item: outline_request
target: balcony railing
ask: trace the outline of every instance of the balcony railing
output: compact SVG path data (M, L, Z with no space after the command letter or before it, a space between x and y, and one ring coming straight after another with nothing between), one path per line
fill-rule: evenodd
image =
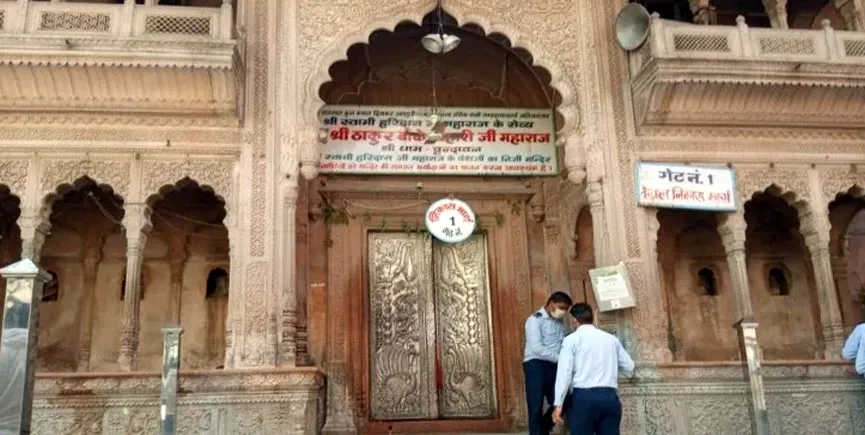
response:
M232 40L232 7L230 1L224 1L221 8L137 5L128 0L123 4L103 4L48 2L31 2L27 0L0 1L0 36L16 34L55 36L103 36L116 38L175 39Z
M806 63L865 64L865 33L833 30L825 20L823 30L785 30L761 28L749 28L741 18L736 26L703 26L664 20L654 15L649 40L641 49L630 56L631 71L637 73L651 58L709 60L755 60Z

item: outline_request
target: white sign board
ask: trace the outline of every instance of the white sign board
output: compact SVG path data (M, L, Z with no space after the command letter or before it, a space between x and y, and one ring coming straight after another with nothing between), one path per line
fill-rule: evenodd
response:
M325 106L319 113L321 125L327 130L320 149L319 169L321 173L467 175L505 175L509 176L548 175L553 176L558 174L555 134L554 112L548 109L478 108L440 108L436 111L439 127L433 129L433 109L428 107L340 106Z
M470 206L464 202L456 199L446 198L434 202L428 209L425 215L425 219L426 227L432 236L441 241L447 243L457 243L467 240L473 233L476 226L476 218L474 213Z
M717 211L735 211L737 207L735 172L731 168L721 167L706 167L666 163L651 163L639 162L636 169L636 194L638 204L642 206Z
M633 307L635 306L635 302L628 277L626 266L622 262L614 266L592 269L589 272L595 297L598 307L598 311L604 312Z

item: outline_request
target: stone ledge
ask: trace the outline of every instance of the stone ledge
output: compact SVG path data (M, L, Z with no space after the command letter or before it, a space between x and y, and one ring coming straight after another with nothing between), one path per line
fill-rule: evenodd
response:
M754 29L742 24L736 26L700 26L652 18L651 34L642 48L629 54L629 64L637 127L710 126L825 128L860 128L865 126L865 107L859 103L865 96L865 36L858 32L835 31L829 27L819 30Z

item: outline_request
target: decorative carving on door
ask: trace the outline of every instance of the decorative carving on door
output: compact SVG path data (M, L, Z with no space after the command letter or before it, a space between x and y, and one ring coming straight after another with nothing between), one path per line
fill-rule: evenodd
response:
M370 418L376 421L451 418L478 418L495 417L496 408L488 293L485 237L477 235L462 243L454 245L434 243L428 235L407 233L369 233L368 252L370 293ZM438 359L440 367L438 374L436 364Z
M437 418L437 395L434 386L435 363L434 338L435 321L432 309L431 248L430 237L420 234L388 233L371 233L369 237L370 323L371 416L373 420L428 419Z
M439 398L441 416L447 418L481 418L496 416L495 388L493 373L493 364L486 264L486 250L483 236L475 235L464 242L452 245L436 243L433 249L434 279L436 294L436 312L438 340L440 344L443 385Z

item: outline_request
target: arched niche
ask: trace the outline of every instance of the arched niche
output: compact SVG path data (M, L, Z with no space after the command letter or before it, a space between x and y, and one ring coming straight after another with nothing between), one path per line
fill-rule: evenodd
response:
M718 230L718 221L713 213L683 210L659 209L657 215L659 225L657 246L659 275L668 308L668 345L675 361L715 361L734 360L739 358L738 338L732 325L737 320L735 303L725 251Z
M477 24L458 25L455 19L444 12L442 16L447 32L458 36L463 40L455 50L442 55L435 55L426 51L420 43L421 38L435 28L438 18L435 12L424 17L422 24L401 21L393 31L377 30L370 35L368 42L352 45L347 51L347 59L333 64L329 69L330 80L319 88L319 96L326 104L432 106L433 83L435 79L438 104L443 106L462 107L503 107L554 108L562 102L561 95L550 84L551 74L542 67L534 65L532 55L524 49L514 48L507 37L498 33L488 34ZM559 113L557 123L560 127L563 121Z
M862 198L863 190L855 187L844 194L838 195L829 205L829 218L831 226L830 235L830 250L833 273L844 325L849 329L853 327L865 319L865 212L865 202Z
M184 178L176 183L164 186L146 200L151 209L152 229L144 249L145 254L143 269L149 276L146 286L146 296L141 303L140 365L142 370L158 370L161 365L162 351L162 328L167 325L179 323L184 331L181 343L181 367L188 370L213 369L224 365L227 297L213 303L207 298L208 276L212 270L220 268L229 273L229 245L228 232L224 224L227 213L225 200L210 187L189 178Z
M761 345L766 359L819 359L821 346L819 309L812 264L800 230L800 203L792 205L774 189L769 189L764 193L758 193L745 203L746 237L746 256L752 303L761 329ZM781 288L781 277L786 281L786 294Z
M56 274L57 299L43 304L40 310L40 333L37 366L38 370L54 372L110 370L114 368L119 346L119 328L122 321L120 311L99 309L104 298L117 298L116 290L106 278L125 263L125 258L118 261L104 257L107 239L121 236L124 212L124 199L117 195L112 187L85 176L70 183L61 185L44 199L44 211L51 229L41 250L41 267Z

